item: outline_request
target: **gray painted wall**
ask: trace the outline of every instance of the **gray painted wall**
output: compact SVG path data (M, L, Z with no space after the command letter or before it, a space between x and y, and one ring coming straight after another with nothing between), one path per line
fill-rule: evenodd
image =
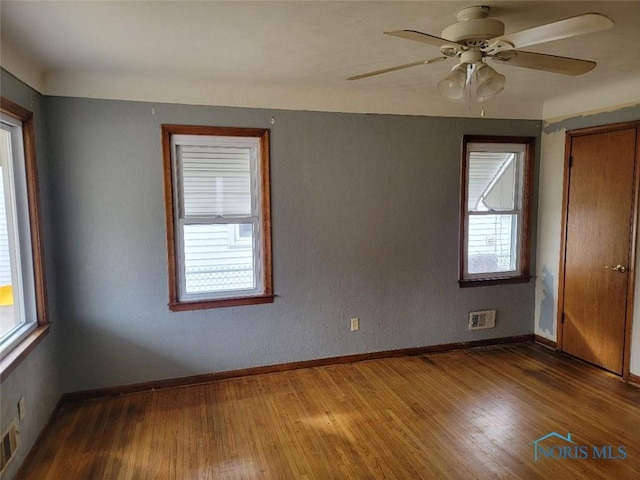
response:
M540 135L541 121L414 117L263 110L49 97L45 101L55 237L55 278L59 310L57 320L61 335L63 391L72 391L326 357L533 333L534 283L462 289L457 286L459 166L462 134ZM167 275L160 130L161 123L256 127L271 127L273 260L275 304L172 313L167 308ZM472 332L466 330L469 310L497 308L496 329ZM349 317L360 316L361 331L349 332Z
M460 146L462 134L540 135L541 122L321 113L189 106L64 98L44 98L1 69L2 95L35 112L52 333L0 385L1 429L17 416L17 400L26 397L28 416L20 424L21 448L5 475L11 479L64 392L318 358L531 333L533 326L533 284L460 289L457 285L457 249ZM271 127L274 284L277 296L275 304L170 314L167 305L166 255L160 136L160 123ZM498 308L497 329L468 333L466 325L470 309ZM361 317L361 331L349 333L349 317Z
M0 432L4 431L11 421L18 418L17 404L21 397L25 397L27 416L18 425L20 446L14 458L3 475L7 478L12 478L47 421L62 393L58 375L59 360L57 356L57 324L52 324L50 333L22 363L0 385ZM41 204L43 216L43 235L45 242L46 275L49 281L49 303L52 319L56 318L56 283L53 271L52 230L52 206L49 200L48 176L42 108L43 101L41 95L28 87L3 70L0 70L1 95L30 110L34 113L38 166L40 178Z
M640 119L640 104L627 106L609 111L592 114L586 114L578 115L561 120L544 123L543 134L549 134L560 131L564 132L577 129L597 126L601 126L625 122L635 121Z

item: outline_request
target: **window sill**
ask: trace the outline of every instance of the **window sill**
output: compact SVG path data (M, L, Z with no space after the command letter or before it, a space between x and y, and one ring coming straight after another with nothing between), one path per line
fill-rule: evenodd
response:
M4 358L0 362L0 382L5 380L10 374L42 340L49 332L49 325L45 325L37 328L17 346Z
M511 277L493 278L488 278L460 280L458 281L460 288L475 287L496 285L507 284L511 284L528 283L532 277L530 274L526 276Z
M174 312L194 310L204 309L219 308L259 304L273 303L274 299L274 295L262 295L260 296L244 297L220 299L221 300L210 300L187 302L178 302L169 304L169 309Z

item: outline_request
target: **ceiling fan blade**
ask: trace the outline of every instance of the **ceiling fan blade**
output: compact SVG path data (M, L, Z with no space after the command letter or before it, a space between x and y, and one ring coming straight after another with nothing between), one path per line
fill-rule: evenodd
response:
M449 57L437 57L437 58L426 60L414 62L392 67L374 71L350 77L346 80L357 80L373 76L395 71L413 67L416 66L439 62L440 61L445 60Z
M503 63L507 65L515 66L540 70L568 75L580 75L589 72L597 65L596 62L573 58L564 57L513 50L501 52L491 57L495 62Z
M587 13L584 14L532 28L494 38L488 41L490 47L500 42L506 42L511 45L515 49L528 46L596 32L608 29L612 27L614 23L611 19L603 15L596 13Z
M428 44L439 48L443 46L449 46L467 49L463 45L438 37L413 30L397 30L395 31L385 31L384 34Z

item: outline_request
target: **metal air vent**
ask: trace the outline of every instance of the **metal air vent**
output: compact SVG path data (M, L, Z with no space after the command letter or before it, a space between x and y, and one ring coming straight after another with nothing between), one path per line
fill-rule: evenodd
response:
M469 330L475 330L493 328L495 327L496 310L484 310L482 311L478 311L470 312L469 317Z

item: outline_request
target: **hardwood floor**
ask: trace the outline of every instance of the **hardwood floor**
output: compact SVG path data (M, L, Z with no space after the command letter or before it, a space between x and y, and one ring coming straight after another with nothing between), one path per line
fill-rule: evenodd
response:
M426 355L366 361L225 380L211 384L135 394L66 405L58 412L17 478L21 479L54 480L137 479L350 479L640 479L640 391L610 374L531 343L522 343ZM553 436L539 443L535 462L533 441L553 431L574 443Z

